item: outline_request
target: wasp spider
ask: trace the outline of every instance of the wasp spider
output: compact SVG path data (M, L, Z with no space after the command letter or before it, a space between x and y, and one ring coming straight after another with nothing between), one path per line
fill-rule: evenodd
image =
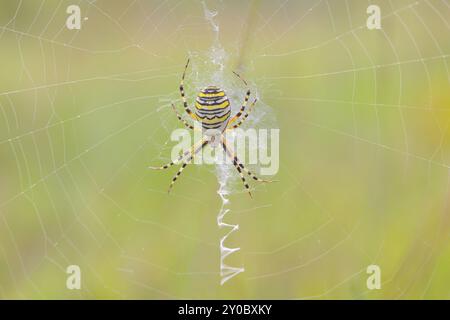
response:
M224 136L224 132L238 128L246 120L257 101L256 97L253 101L248 112L246 110L251 93L250 89L247 89L244 101L239 111L230 120L231 109L230 102L224 91L220 88L216 86L208 86L201 90L198 95L195 102L195 113L190 109L185 96L184 87L185 74L189 64L189 59L186 63L179 88L184 109L191 119L201 125L204 136L201 140L193 145L190 150L186 151L175 160L169 163L159 167L149 167L158 170L166 169L176 164L183 163L171 182L168 192L170 192L174 184L185 168L193 159L196 154L209 144L213 146L220 144L238 172L246 190L251 197L250 189L245 178L243 171L254 180L261 182L271 182L271 181L260 179L251 172L242 164L233 151L228 145ZM172 107L178 119L189 129L195 130L194 126L182 118L172 102ZM248 88L247 82L241 77L237 73L233 72L244 84Z

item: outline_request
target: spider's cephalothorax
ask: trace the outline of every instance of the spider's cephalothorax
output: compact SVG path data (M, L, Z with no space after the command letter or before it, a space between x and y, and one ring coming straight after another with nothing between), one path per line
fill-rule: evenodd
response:
M208 86L200 91L195 102L195 113L204 130L215 130L218 132L222 132L226 129L230 116L231 110L230 103L224 91L218 87L214 86Z
M238 172L243 183L247 191L251 195L249 186L244 176L244 172L254 180L261 182L271 182L269 181L260 179L247 169L240 161L228 145L223 134L226 131L238 128L247 118L252 108L257 102L256 97L251 105L250 111L246 112L246 108L251 92L247 89L243 103L239 111L230 119L231 108L230 103L224 91L218 87L214 86L209 86L201 90L198 95L195 102L195 113L190 109L188 105L184 90L184 81L186 70L189 64L189 59L185 67L179 89L183 103L184 109L189 116L196 122L201 124L203 134L203 138L192 146L191 149L183 153L178 159L160 167L149 167L155 169L166 169L178 163L182 162L182 166L173 178L169 188L169 192L173 185L184 169L192 160L196 154L209 144L214 147L220 144ZM197 130L194 126L181 117L173 104L171 105L178 118L185 126L192 130ZM235 74L247 87L247 82L236 73Z

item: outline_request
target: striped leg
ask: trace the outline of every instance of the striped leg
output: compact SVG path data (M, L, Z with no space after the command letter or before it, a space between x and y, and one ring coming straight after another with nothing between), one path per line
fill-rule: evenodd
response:
M233 71L233 74L237 76L244 84L246 86L248 86L247 82L240 76L237 72Z
M222 146L227 155L233 160L233 164L237 170L244 185L251 198L252 196L249 186L247 183L243 173L242 172L242 168L238 165L238 161L236 157L233 157L233 155L228 149L224 140L222 140Z
M169 194L172 189L174 184L177 180L180 175L185 168L192 160L196 154L206 146L209 142L210 141L203 141L202 139L202 143L201 146L196 149L186 160L180 168L176 174L173 178L169 187L168 192Z
M186 71L188 67L190 60L191 59L188 59L186 64L185 67L182 77L179 89L183 103L184 108L187 114L194 120L198 120L196 116L188 106L187 101L185 96L184 87L184 82Z
M248 112L245 112L243 117L237 124L230 126L230 123L228 123L227 128L227 130L230 130L235 129L241 126L245 121L253 109L257 101L256 97L255 99L251 105Z
M225 137L224 139L222 136L222 144L226 146L226 150L227 154L234 164L234 162L254 180L260 182L266 183L277 182L274 180L265 180L260 178L255 175L244 166L239 160L232 150L226 143Z
M244 101L244 102L241 107L241 108L234 117L230 119L229 123L230 125L240 118L243 113L244 112L248 102L251 92L248 88L245 96ZM245 85L247 86L247 83L240 75L233 71L233 72L238 78L242 80Z
M193 126L187 122L187 121L183 119L176 109L173 103L172 104L171 103L172 107L172 108L176 115L179 120L188 128L192 130L195 130L194 126Z
M194 151L202 141L200 141L192 146L191 149L186 151L175 160L162 166L157 167L149 166L148 168L156 170L160 170L167 169L174 165L179 163L182 159L189 155L193 153Z

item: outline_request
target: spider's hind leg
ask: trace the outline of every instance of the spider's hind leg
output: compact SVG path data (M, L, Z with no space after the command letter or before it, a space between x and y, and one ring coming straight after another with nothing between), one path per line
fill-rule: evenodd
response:
M183 118L178 112L176 109L174 104L172 103L171 105L173 110L175 113L178 119L188 128L192 130L196 130L196 128L192 125L190 124L185 120Z
M250 97L251 93L250 89L248 87L248 83L237 73L233 71L233 72L244 84L247 88L247 90L245 94L244 101L240 109L236 114L236 115L231 118L228 124L230 125L234 123L235 121L240 119L242 115L245 111L248 101Z
M180 94L182 99L184 108L186 112L194 121L198 121L198 119L195 113L193 113L191 109L188 106L188 104L185 96L184 85L184 81L186 73L186 71L189 65L190 60L189 57L185 66L184 70L180 84L179 91L180 89Z
M233 125L232 125L230 121L227 125L227 129L225 130L230 130L235 129L241 126L245 121L246 120L253 109L258 100L255 98L253 102L250 106L249 111L244 111L243 117L240 119L239 120L237 124Z

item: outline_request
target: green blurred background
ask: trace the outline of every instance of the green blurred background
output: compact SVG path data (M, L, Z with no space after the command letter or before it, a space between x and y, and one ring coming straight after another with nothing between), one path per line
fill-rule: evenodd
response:
M362 1L350 0L328 1L64 1L0 0L0 298L117 299L187 298L364 299L450 298L450 210L449 206L450 118L449 28L450 8L448 1ZM232 79L231 70L239 69L256 89L261 100L260 122L249 121L248 126L280 128L280 167L277 185L255 186L253 201L243 192L239 180L234 177L226 221L241 226L227 241L228 246L242 248L225 260L230 265L246 269L221 287L219 264L219 240L228 230L218 228L216 219L221 206L215 169L210 166L191 166L186 169L169 197L165 191L176 168L166 172L149 171L146 167L168 161L171 149L170 133L181 126L167 103L177 101L179 81L187 55L199 66L219 42L228 57L224 72ZM75 264L82 268L82 290L66 289L66 267ZM368 290L366 268L371 264L379 264L382 274L382 290ZM371 3L381 6L382 30L366 29L367 8ZM72 4L81 6L82 30L66 29L67 7ZM187 92L192 103L196 88L189 80L200 76L193 71L188 71ZM208 18L215 11L216 34Z

